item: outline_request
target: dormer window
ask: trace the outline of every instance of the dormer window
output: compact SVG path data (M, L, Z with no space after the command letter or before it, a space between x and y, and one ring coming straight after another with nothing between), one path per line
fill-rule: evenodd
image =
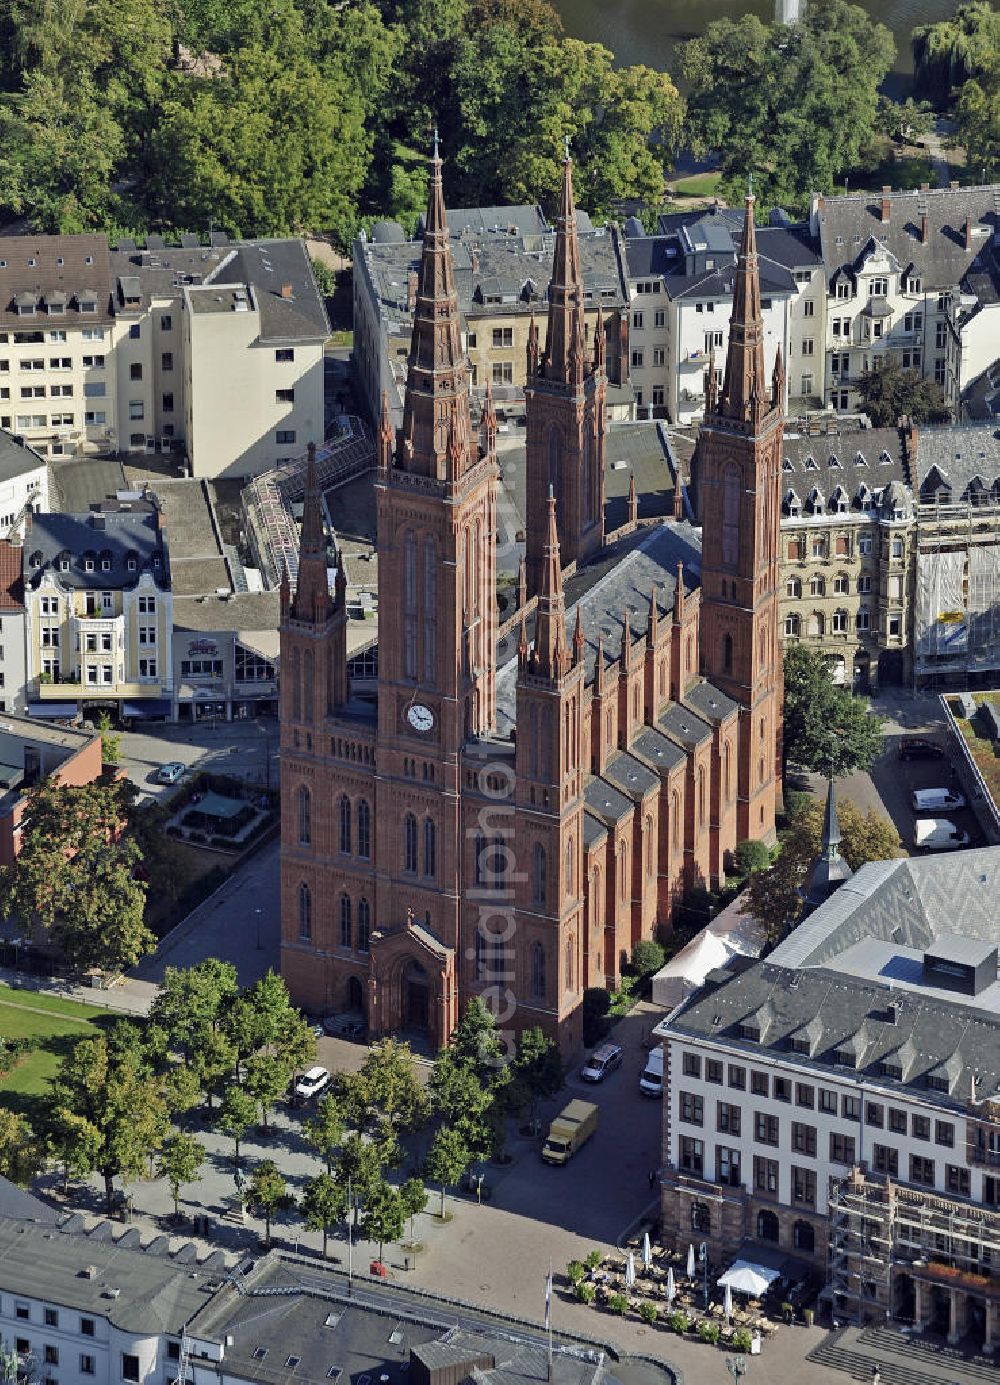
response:
M878 1068L879 1074L884 1077L900 1082L903 1078L902 1066L899 1062L893 1059L879 1061Z
M868 464L864 454L858 451L855 456L855 467L867 467Z
M739 1025L738 1029L739 1035L743 1040L760 1043L761 1032L758 1024L754 1020L749 1020Z
M814 457L810 454L805 458L804 469L809 470L818 470L818 465Z
M838 456L832 452L828 458L828 468L835 469L839 469L841 465Z
M110 558L101 558L101 572L109 572L112 566Z
M127 570L131 572L136 571L137 563L135 556L129 556L126 561Z
M783 471L788 472L792 472L794 469L792 462L787 458L783 459L782 467Z
M88 572L93 572L95 567L94 560L93 558L88 556L84 558L84 570Z
M892 457L884 448L880 454L879 462L883 465L892 463Z
M925 1085L929 1089L946 1093L949 1091L949 1082L947 1077L942 1074L930 1072L925 1077Z
M42 561L42 557L41 552L36 550L32 553L30 561L31 567L36 568L41 567Z
M161 562L160 556L158 553L154 553L152 557L152 564L154 568L159 569Z

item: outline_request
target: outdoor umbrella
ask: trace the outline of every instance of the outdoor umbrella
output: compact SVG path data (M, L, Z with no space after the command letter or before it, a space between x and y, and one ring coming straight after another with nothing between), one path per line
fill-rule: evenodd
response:
M686 1270L686 1274L689 1279L694 1279L696 1271L695 1249L692 1243L688 1251Z
M633 1287L636 1279L634 1253L630 1251L627 1258L625 1273L625 1284L627 1288Z
M668 1268L666 1283L665 1294L668 1305L672 1305L676 1292L676 1290L673 1267Z
M743 1260L738 1260L716 1281L720 1286L729 1287L735 1292L745 1294L754 1298L761 1298L774 1281L780 1278L779 1272L769 1267L752 1264Z
M642 1259L645 1270L649 1270L652 1264L652 1254L649 1234L648 1231L644 1233L642 1248Z
M723 1306L724 1314L727 1324L728 1325L732 1316L733 1309L732 1292L732 1287L728 1283L725 1285Z

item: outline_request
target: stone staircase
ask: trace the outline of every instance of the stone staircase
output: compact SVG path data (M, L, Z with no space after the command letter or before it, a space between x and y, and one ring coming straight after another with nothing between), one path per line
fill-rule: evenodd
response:
M843 1371L858 1381L871 1382L873 1366L878 1365L883 1385L976 1385L981 1382L997 1385L998 1367L983 1356L971 1356L956 1348L880 1328L858 1328L848 1327L831 1334L809 1354L808 1359L822 1365Z

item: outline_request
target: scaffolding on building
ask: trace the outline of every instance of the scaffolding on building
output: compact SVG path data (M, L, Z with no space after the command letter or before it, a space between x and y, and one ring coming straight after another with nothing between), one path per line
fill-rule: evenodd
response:
M991 497L958 502L940 501L916 505L916 550L913 681L927 683L937 678L961 682L1000 670L1000 505Z
M835 1315L859 1324L872 1320L882 1321L894 1312L893 1270L912 1270L945 1284L953 1283L955 1275L987 1275L1000 1266L1000 1212L896 1184L889 1178L855 1169L831 1188L829 1203L830 1231L830 1286L833 1294Z
M297 583L299 538L293 508L304 496L307 457L303 455L254 479L242 492L241 503L244 530L265 588L271 591L280 585L282 572L287 570L292 591ZM321 491L325 492L374 468L374 445L369 431L361 419L352 415L339 420L336 434L316 450L317 478Z

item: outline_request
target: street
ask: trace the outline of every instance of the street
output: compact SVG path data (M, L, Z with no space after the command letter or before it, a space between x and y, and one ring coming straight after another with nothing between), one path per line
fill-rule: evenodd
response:
M154 728L121 733L121 766L144 795L159 800L169 796L175 787L156 783L153 776L162 763L177 761L195 769L233 776L263 786L278 786L278 725L275 717L250 720L214 721L158 725Z

